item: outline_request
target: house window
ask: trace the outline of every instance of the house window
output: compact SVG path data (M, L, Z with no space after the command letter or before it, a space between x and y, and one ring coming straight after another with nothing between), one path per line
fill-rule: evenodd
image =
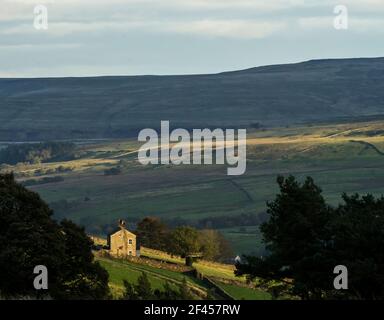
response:
M129 255L131 256L132 255L132 251L129 251Z
M128 242L128 244L132 245L132 239L129 239Z

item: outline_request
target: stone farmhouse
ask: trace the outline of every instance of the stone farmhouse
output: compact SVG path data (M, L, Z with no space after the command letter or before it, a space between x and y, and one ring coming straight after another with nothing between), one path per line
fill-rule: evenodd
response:
M126 229L125 226L126 224L124 220L119 220L119 224L117 228L108 235L107 241L109 249L109 254L113 256L120 257L135 256L139 256L140 249L136 239L136 235Z

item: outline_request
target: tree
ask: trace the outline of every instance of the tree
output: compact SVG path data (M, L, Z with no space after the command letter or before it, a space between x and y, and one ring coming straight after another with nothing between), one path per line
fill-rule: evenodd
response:
M136 287L135 287L138 297L142 300L149 300L153 298L153 294L151 286L151 284L149 281L147 274L144 271L141 276L138 278L138 282Z
M348 270L348 284L349 290L336 291L332 291L330 295L339 298L378 299L384 299L384 202L383 196L376 200L372 195L360 196L356 194L349 196L343 193L342 198L344 203L340 204L336 210L334 219L330 222L329 227L332 231L332 239L326 249L326 258L333 266L338 265L345 265Z
M35 265L45 265L49 271L49 294L56 292L61 280L61 264L65 257L65 249L64 238L60 231L60 227L51 219L52 212L36 193L29 191L15 181L12 174L0 175L0 291L3 296L7 297L28 296L26 295L36 296L36 291L33 286L33 280L35 276L33 272Z
M194 297L189 288L185 277L180 285L171 285L168 280L165 283L162 290L158 289L152 290L151 284L145 272L138 278L137 284L132 284L125 280L123 281L125 289L124 294L122 298L124 300L192 300Z
M107 272L99 263L94 261L94 257L91 250L93 243L91 239L87 236L83 227L80 227L68 220L63 220L60 224L65 243L65 251L66 257L63 263L62 271L63 273L63 281L59 293L59 298L64 299L102 299L108 296L109 292L108 281L109 276Z
M155 298L156 297L153 291L152 292L151 284L146 273L142 272L137 281L137 284L132 284L125 280L123 282L125 289L124 294L122 299L125 300L150 300Z
M233 259L234 255L234 252L231 243L225 238L223 234L219 232L218 235L219 247L219 251L220 253L218 259L219 261L223 261L224 262Z
M220 247L218 233L216 230L208 229L204 230L199 231L199 241L201 246L201 250L204 256L204 259L209 260L215 260L219 257L220 253Z
M124 293L122 298L120 299L125 300L139 300L138 297L137 293L136 293L134 285L130 283L126 280L123 280L124 289Z
M237 265L236 275L248 274L252 278L257 276L266 279L274 279L283 280L288 278L293 280L293 293L299 295L303 298L321 298L324 281L324 274L329 273L329 265L325 265L321 251L329 236L327 225L330 219L331 211L321 194L321 189L314 182L312 178L307 177L303 184L298 183L292 175L286 179L280 176L277 180L280 190L274 201L267 203L267 212L270 217L269 221L262 224L261 229L266 246L270 253L266 258L245 256L242 263Z
M201 246L201 250L205 259L208 260L218 261L222 261L233 257L233 252L228 241L224 237L219 231L210 229L206 229L199 232L199 241Z
M170 285L169 281L168 281L164 284L163 289L164 290L156 289L154 292L155 295L158 300L179 300L179 291L175 289Z
M160 219L155 217L146 217L137 224L137 228L136 233L141 245L144 246L159 250L166 250L168 246L169 231L166 225L162 223Z
M187 226L182 226L174 229L171 234L170 239L170 249L173 254L181 255L181 257L185 257L189 254L200 252L201 246L200 247L199 235L198 231L194 228Z
M246 256L243 263L237 265L236 275L247 275L251 278L259 277L268 280L288 281L293 293L297 294L306 299L384 299L384 253L382 249L384 245L384 198L375 199L371 194L361 197L357 194L350 196L343 194L342 198L344 202L336 208L332 208L327 205L321 195L321 190L316 186L311 178L307 178L304 184L299 184L292 176L286 179L278 177L280 191L275 200L268 204L269 221L263 224L261 228L269 253L266 258ZM343 265L347 267L348 273L348 290L335 290L333 283L335 276L332 271L336 265Z
M48 270L48 290L43 292L54 298L74 298L78 299L103 298L108 298L108 276L105 270L93 261L89 240L82 229L67 221L59 225L52 218L52 211L38 194L28 190L16 182L12 174L0 175L0 294L5 297L38 296L33 286L34 275L33 271L35 266L40 265L46 266Z

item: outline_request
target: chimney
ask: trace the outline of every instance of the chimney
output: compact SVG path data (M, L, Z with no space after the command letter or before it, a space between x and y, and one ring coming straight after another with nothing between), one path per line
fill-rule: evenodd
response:
M119 219L118 223L120 228L123 229L125 229L126 222L124 220L120 219Z

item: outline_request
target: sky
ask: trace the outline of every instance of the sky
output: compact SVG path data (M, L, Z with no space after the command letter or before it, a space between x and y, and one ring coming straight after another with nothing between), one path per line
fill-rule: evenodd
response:
M214 73L272 64L292 63L313 59L367 57L384 56L384 0L181 0L0 0L0 77L46 77L163 74L191 74ZM35 28L36 24L41 22L41 11L35 12L35 8L41 4L47 8L47 29ZM345 22L346 12L348 24L346 29L335 28L335 20ZM337 5L343 5L348 11L334 11Z

